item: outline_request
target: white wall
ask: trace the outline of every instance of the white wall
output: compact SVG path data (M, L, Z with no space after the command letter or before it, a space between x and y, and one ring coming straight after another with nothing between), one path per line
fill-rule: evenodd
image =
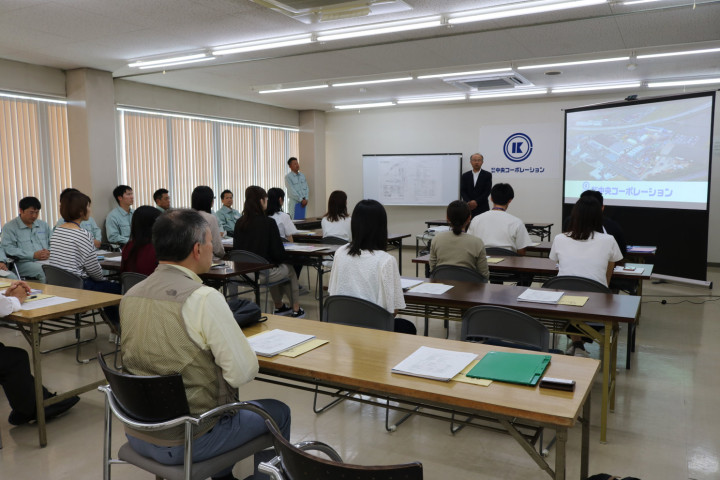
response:
M480 129L485 126L543 123L550 123L560 132L564 131L564 109L618 100L617 96L572 97L548 100L528 100L507 102L481 102L458 105L434 106L395 107L357 112L334 112L326 116L327 193L337 189L346 191L349 199L349 211L362 196L362 154L440 153L463 153L464 171L470 169L469 156L476 151L483 152L483 146L479 144ZM554 223L553 234L560 232L562 195L562 132L558 137L557 170L561 176L544 180L522 179L510 180L516 193L509 211L526 221ZM394 233L420 233L425 229L424 220L445 218L445 207L388 207L389 230ZM709 262L720 262L720 173L716 167L713 172L711 202ZM720 138L715 137L714 160L720 159ZM490 170L495 160L486 155L484 168Z

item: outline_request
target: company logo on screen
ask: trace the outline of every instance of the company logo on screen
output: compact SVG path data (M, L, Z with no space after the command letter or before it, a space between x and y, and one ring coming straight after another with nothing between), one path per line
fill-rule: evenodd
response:
M515 133L507 138L504 144L503 150L507 159L513 162L521 162L527 159L531 155L533 147L532 141L528 135L521 133Z

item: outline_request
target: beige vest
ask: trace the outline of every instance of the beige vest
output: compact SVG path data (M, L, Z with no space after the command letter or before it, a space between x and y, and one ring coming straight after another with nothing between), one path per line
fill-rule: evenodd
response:
M187 331L182 314L182 307L189 296L202 285L178 268L165 264L159 265L152 275L126 293L120 305L122 341L122 361L124 370L134 375L165 375L178 373L182 375L191 414L198 415L218 406L235 400L236 395L232 395L222 376L221 369L215 364L214 357L209 350L204 350L192 340ZM170 431L153 433L128 431L131 435L158 445L182 445L183 427ZM210 430L214 422L197 432L197 436Z

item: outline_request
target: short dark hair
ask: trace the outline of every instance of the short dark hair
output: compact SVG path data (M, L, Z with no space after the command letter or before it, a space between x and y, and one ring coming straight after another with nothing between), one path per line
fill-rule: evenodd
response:
M170 194L168 190L164 188L160 188L153 193L153 198L156 202L161 199L163 195L168 194Z
M267 216L271 216L278 212L280 212L282 208L280 203L280 199L285 199L285 192L281 189L276 187L272 187L267 191L267 195L268 199L266 212Z
M79 190L71 187L67 188L65 188L61 193L59 197L60 204L63 200L69 193L74 192L79 192Z
M569 225L569 237L575 240L586 240L593 237L595 232L602 232L602 209L600 204L594 196L587 195L578 200L572 210Z
M86 214L91 201L88 196L78 191L67 192L60 203L60 213L62 218L67 221L73 221L81 218Z
M126 185L118 185L113 191L113 196L117 203L119 204L118 196L119 197L120 197L124 195L128 190L132 191L132 188Z
M497 183L492 187L490 196L493 203L500 205L507 205L514 197L514 191L511 185L506 183Z
M191 208L198 211L203 211L207 213L210 213L215 198L213 190L208 186L197 186L193 191L191 195Z
M152 241L158 261L180 262L188 257L197 243L204 244L206 232L210 227L208 223L197 211L189 209L175 209L158 216L152 228Z
M290 157L287 161L287 162L288 167L293 160L297 161L297 158L295 157Z
M351 228L352 238L348 253L353 256L359 256L362 250L386 250L388 233L387 226L387 215L383 206L376 200L367 199L359 201L353 211L351 218Z
M467 203L461 200L455 200L448 205L446 213L448 220L455 235L459 235L461 234L466 223L471 214L470 208Z
M329 221L336 222L349 216L347 209L347 195L344 191L336 190L331 193L328 200L328 212L323 216L327 217Z
M265 211L263 210L261 200L268 197L268 195L262 187L256 186L248 186L245 191L245 199L243 207L242 216L237 220L236 224L235 231L244 231L250 224L254 217L265 216Z
M30 196L22 198L19 202L19 210L25 210L29 208L34 208L41 211L41 204L38 198Z
M221 194L221 200L224 200L225 195L228 194L234 195L232 191L228 189L224 190L223 190Z
M580 198L584 197L589 196L596 199L600 204L602 207L604 199L602 193L596 190L587 190L581 193Z

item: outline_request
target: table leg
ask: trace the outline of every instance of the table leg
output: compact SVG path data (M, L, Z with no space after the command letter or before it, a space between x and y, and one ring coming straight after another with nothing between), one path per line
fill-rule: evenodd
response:
M260 291L259 276L260 272L254 272L254 279L253 288L255 295L255 301L258 306L260 306Z
M399 272L401 276L402 274L402 239L399 240L396 245L398 249L399 267Z
M556 429L556 447L555 476L555 480L565 480L566 476L566 455L567 431L565 427Z
M324 294L323 285L322 262L322 256L317 261L315 265L317 271L318 279L318 304L319 308L318 312L319 320L323 322L323 306Z
M40 340L39 323L35 322L31 324L31 344L34 380L36 407L36 415L39 439L39 445L44 448L47 444L47 439L45 419L44 402L42 383L42 374L40 354Z
M602 335L603 339L602 385L601 416L601 430L600 439L601 443L606 443L608 414L608 408L610 388L610 372L611 356L610 339L612 335L612 332L607 330L612 330L612 327L606 323L606 327Z
M589 448L590 426L591 400L591 393L589 389L587 398L583 408L581 423L582 427L581 442L581 458L580 479L583 480L587 479L589 474Z

